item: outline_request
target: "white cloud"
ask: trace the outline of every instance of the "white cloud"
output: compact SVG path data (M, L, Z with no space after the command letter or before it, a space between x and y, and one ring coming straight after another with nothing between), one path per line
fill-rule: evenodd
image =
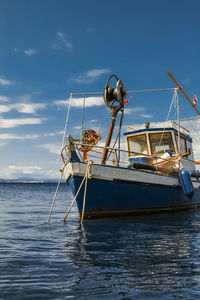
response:
M83 127L79 126L75 126L71 129L75 130L79 130Z
M35 139L39 137L40 137L40 136L36 134L32 135L16 136L18 135L12 134L7 133L5 134L0 134L0 140L8 140L17 139L21 140L30 139Z
M92 70L91 70L86 73L88 77L98 77L110 71L107 69L94 69Z
M8 133L0 134L0 140L14 140L14 139L18 140L35 139L42 137L49 137L59 135L63 135L64 131L58 131L60 132L51 133L39 134L41 135L36 134L20 135L12 134Z
M146 118L153 118L153 115L147 114L140 114L141 117Z
M51 153L57 154L57 156L60 152L61 148L61 144L55 143L49 143L45 144L42 144L37 146L43 148L47 150Z
M16 110L21 113L32 114L36 113L37 110L40 110L45 108L46 106L46 104L42 103L18 103L16 104L0 105L0 111L1 113L6 112L8 112L15 109Z
M101 69L96 69L90 70L86 72L76 75L78 76L74 76L68 81L78 83L89 84L94 82L100 78L103 75L107 73L110 73L110 70L108 69L103 68Z
M54 50L67 49L70 53L72 50L73 46L66 34L67 33L61 32L57 32L56 35L56 41L57 42L53 43L52 47Z
M9 112L10 110L10 109L9 105L0 105L0 113Z
M15 173L16 172L24 174L34 174L36 170L37 171L42 169L41 168L37 166L19 166L11 165L7 168L10 170Z
M36 49L35 49L31 48L33 49L28 49L24 50L24 54L28 56L32 56L37 54L37 53Z
M27 166L21 166L11 165L5 168L1 168L0 171L0 177L6 179L15 179L21 177L23 177L27 175L32 177L36 179L47 178L59 178L60 176L59 170L54 161L54 164L55 168L53 169L48 169L47 167L44 169L37 165Z
M144 107L140 107L128 108L125 107L124 111L126 115L127 114L131 114L136 113L142 111L146 110L145 109Z
M34 113L38 110L44 109L46 106L46 104L42 103L21 103L17 104L13 105L13 106L18 112L30 114L30 113Z
M68 99L64 100L55 100L53 103L57 106L63 106L67 107L68 103L69 103L69 99L67 100Z
M0 128L11 128L22 125L28 125L41 124L43 120L44 119L38 118L24 118L20 119L0 119Z
M14 83L12 81L2 78L0 78L0 85L5 86L13 85Z
M0 101L7 102L11 101L10 100L8 97L0 95Z
M85 98L85 107L101 106L105 104L103 98L104 97L87 97L89 98ZM80 98L72 98L71 103L71 107L81 108L83 107L83 103L84 99L83 97L78 97ZM66 100L55 100L54 103L55 105L60 106L67 106L69 103L70 99Z
M51 136L49 137L59 135L63 135L64 131L63 130L53 133L47 133L43 135L46 137L48 137Z

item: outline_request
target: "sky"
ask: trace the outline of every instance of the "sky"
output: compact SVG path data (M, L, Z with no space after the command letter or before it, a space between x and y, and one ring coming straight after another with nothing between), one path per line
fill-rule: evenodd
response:
M58 155L61 148L70 93L102 92L109 76L114 73L121 79L127 91L151 89L172 88L176 86L165 72L170 71L182 86L191 99L195 93L200 101L200 20L199 16L200 0L169 0L165 1L155 0L100 0L0 0L0 155L0 178L11 178L30 177L38 179L51 178L58 178L61 165ZM126 125L149 122L166 121L173 94L172 90L163 93L129 94L125 111L123 131L126 131ZM94 96L86 101L86 113L84 123L84 129L97 129L101 126L102 144L110 121L110 115L101 98ZM67 132L79 138L82 114L81 110L82 102L79 96L73 96ZM197 116L184 97L180 95L181 113L181 118L187 118ZM194 121L190 128L195 135L195 157L199 159L198 154L200 148L198 134L198 121ZM171 118L175 116L174 111Z

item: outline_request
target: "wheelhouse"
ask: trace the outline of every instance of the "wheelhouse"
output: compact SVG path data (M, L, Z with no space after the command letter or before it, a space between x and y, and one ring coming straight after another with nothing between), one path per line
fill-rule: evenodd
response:
M192 144L192 140L189 135L189 131L182 127L180 127L180 134L178 131L178 124L172 121L164 123L148 123L138 126L128 126L128 132L125 133L127 144L129 162L133 158L138 161L152 163L154 163L157 158L170 156L175 157L179 154L183 155L186 158L193 160Z

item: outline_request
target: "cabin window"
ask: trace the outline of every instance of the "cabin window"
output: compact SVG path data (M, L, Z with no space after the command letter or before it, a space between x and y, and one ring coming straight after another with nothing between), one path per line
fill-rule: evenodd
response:
M153 154L168 152L175 152L173 142L172 137L170 132L167 132L163 133L153 133L149 134L150 143L152 155Z
M180 137L180 153L183 154L187 152L186 140L182 137ZM178 137L176 134L177 147L178 149Z
M136 135L128 138L128 143L129 155L132 156L139 154L148 154L147 145L146 134L141 134L143 135Z

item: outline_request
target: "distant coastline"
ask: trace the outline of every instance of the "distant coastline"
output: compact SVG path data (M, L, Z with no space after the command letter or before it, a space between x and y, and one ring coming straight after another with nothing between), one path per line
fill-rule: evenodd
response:
M58 181L58 179L41 179L29 178L25 178L9 179L4 179L0 178L0 183L28 183L34 184L35 183L57 183Z

